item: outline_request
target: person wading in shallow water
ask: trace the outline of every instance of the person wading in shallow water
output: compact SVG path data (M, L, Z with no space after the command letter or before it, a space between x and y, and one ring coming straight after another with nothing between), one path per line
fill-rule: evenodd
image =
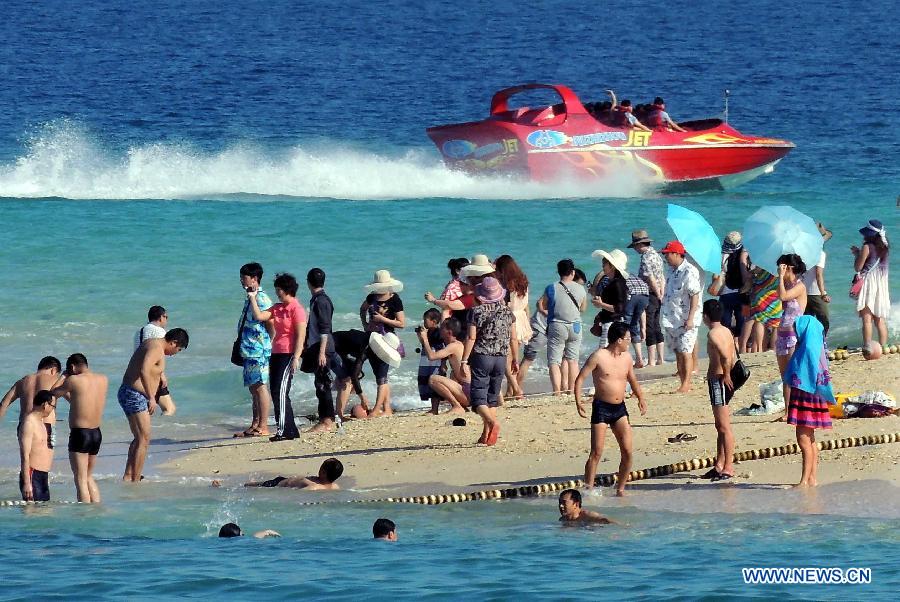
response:
M108 386L107 376L90 371L87 358L83 354L77 353L68 357L66 365L65 380L51 391L52 396L66 398L70 403L69 419L70 433L68 446L69 456L77 492L77 501L87 503L100 503L101 499L99 489L93 477L93 471L102 441L101 424ZM157 373L155 383L159 382Z

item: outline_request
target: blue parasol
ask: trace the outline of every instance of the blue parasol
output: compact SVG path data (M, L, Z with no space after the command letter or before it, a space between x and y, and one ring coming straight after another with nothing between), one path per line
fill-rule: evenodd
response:
M677 239L684 245L685 249L702 269L715 274L721 271L721 242L712 227L703 216L693 211L678 205L668 204L667 215L667 221Z
M752 262L772 273L777 274L777 259L784 254L798 254L807 266L811 267L818 263L823 247L823 238L813 219L789 206L765 206L756 211L746 220L743 230L743 243L749 254Z

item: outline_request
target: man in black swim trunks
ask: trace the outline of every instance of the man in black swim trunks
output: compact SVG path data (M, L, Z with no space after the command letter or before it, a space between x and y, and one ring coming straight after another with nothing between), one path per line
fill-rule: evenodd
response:
M620 461L616 493L622 497L632 462L632 433L627 410L624 402L627 382L637 398L641 416L646 414L646 405L641 388L635 376L632 357L629 352L630 337L629 326L622 322L616 322L609 327L607 347L598 349L590 356L576 378L574 388L575 401L579 415L583 418L587 416L580 397L584 380L591 374L594 385L594 395L591 419L591 451L585 465L585 485L588 490L594 487L597 467L601 458L607 426L611 427L620 448Z
M48 478L53 458L53 451L50 447L48 433L43 421L54 412L56 404L49 391L43 390L37 392L33 400L32 409L23 419L19 428L19 439L21 466L19 482L22 499L26 501L50 501L49 491Z
M99 490L93 476L94 465L102 442L100 427L108 388L107 376L90 371L87 358L83 354L75 353L68 358L66 365L65 380L50 392L55 397L64 397L70 401L69 421L70 431L68 450L79 502L90 503L97 503L101 502Z

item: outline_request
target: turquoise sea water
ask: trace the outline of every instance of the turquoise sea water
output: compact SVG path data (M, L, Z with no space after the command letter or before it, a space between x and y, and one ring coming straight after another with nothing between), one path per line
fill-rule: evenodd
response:
M852 273L848 246L858 243L857 228L874 216L895 232L900 150L891 113L896 96L896 6L886 1L791 6L771 1L747 4L652 3L623 7L629 17L607 19L607 7L494 2L489 6L420 5L398 1L328 6L278 1L225 7L208 2L69 6L64 2L8 3L0 26L0 217L5 239L0 259L0 384L32 371L39 357L83 352L116 386L149 305L166 305L173 325L189 329L192 346L169 363L170 383L180 405L176 419L154 419L156 442L175 448L189 436L217 437L245 424L249 410L239 371L227 362L242 299L236 271L247 260L264 263L266 287L277 270L303 275L313 265L325 268L339 328L355 327L363 289L375 270L387 268L407 286L402 294L411 324L425 311L422 293L443 288L449 256L511 253L538 289L553 280L556 260L569 256L591 276L593 249L625 247L632 229L646 227L660 244L671 235L663 219L668 201L702 212L722 235L764 204L790 204L833 229L826 280L833 295L831 345L859 344L858 322L844 293ZM847 512L856 518L768 514L776 507L804 511L799 500L761 501L724 520L715 504L683 507L663 495L614 510L631 525L627 530L560 531L552 502L516 502L431 509L332 505L303 509L239 491L211 492L206 481L173 479L151 462L147 487L127 491L116 482L128 429L112 396L104 418L103 508L58 507L32 515L0 507L0 530L11 543L0 550L8 598L33 593L71 597L78 586L103 597L294 595L306 586L314 596L334 587L344 598L358 595L509 598L636 597L877 597L895 589L896 513ZM663 94L676 120L719 114L723 88L731 89L730 122L742 131L792 139L798 146L771 174L731 192L681 197L648 197L631 181L616 179L592 186L474 179L445 170L423 132L426 126L481 118L495 89L530 80L566 82L587 100L598 99L609 86L637 101ZM738 571L745 559L763 557L772 565L880 566L874 585L864 589L743 588ZM16 498L15 410L0 426L0 499ZM401 523L401 544L355 555L374 518L386 512ZM279 542L219 542L208 533L230 517L249 529L272 527L286 534ZM395 401L401 409L418 406L412 359L393 375ZM311 383L300 378L294 385L295 406L302 415L314 409ZM54 496L73 497L64 459L57 459ZM58 580L44 580L35 563L48 557L56 562ZM391 554L396 579L378 562ZM281 573L290 591L263 577ZM415 346L411 327L402 336L409 350ZM865 495L884 495L885 485L873 485Z

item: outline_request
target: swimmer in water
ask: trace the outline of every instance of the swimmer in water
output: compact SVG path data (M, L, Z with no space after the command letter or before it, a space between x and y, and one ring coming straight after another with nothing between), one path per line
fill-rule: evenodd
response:
M559 521L567 525L582 524L618 524L594 511L586 510L582 508L582 497L580 492L575 489L566 489L559 495L559 508L560 516Z

